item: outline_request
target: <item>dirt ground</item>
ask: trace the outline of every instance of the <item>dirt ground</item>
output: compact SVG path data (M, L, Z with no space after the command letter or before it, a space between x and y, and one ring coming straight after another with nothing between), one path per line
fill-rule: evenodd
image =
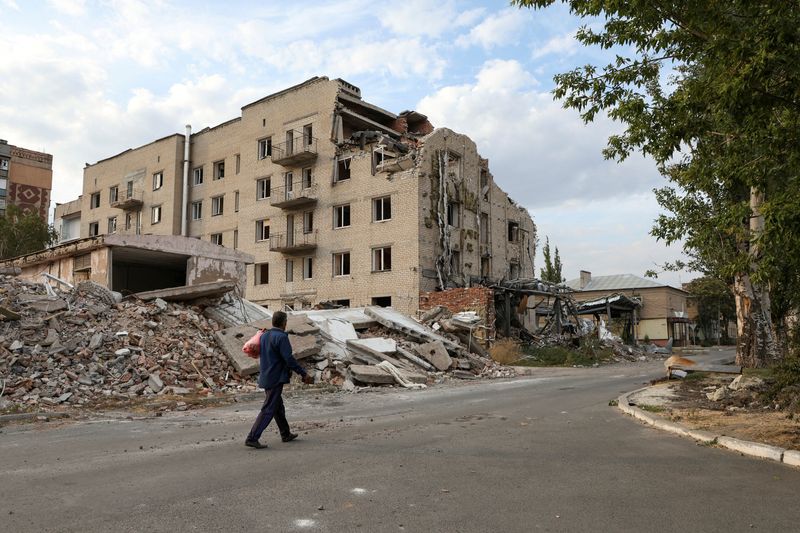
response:
M787 410L777 409L775 405L766 405L761 394L763 385L734 391L727 388L735 376L711 375L699 378L662 383L639 394L632 398L640 408L653 412L691 428L704 430L746 440L765 443L788 449L800 450L800 417ZM706 395L726 386L725 397L717 401L710 400Z

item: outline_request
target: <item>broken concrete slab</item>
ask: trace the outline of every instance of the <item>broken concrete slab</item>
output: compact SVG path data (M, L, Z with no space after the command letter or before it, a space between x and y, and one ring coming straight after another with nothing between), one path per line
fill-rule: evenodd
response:
M373 307L369 307L364 310L366 315L372 318L385 327L396 330L419 342L426 342L439 341L449 350L457 352L463 352L462 346L440 335L409 317L391 308Z
M383 361L387 361L396 367L402 367L403 363L391 356L373 349L367 345L359 344L359 340L349 340L347 343L347 347L358 357L366 357L363 359L371 364L376 364Z
M63 310L68 309L68 305L66 301L62 299L56 298L57 299L44 300L31 302L27 305L32 308L42 312L51 313Z
M395 382L395 377L382 369L375 366L367 365L351 365L349 368L351 374L354 380L367 384L391 384Z
M421 344L415 347L415 351L423 358L435 367L437 370L442 371L449 369L452 364L452 359L449 355L443 343L437 341Z
M244 325L224 329L215 333L215 337L222 349L228 356L237 372L244 377L259 372L259 363L257 359L252 359L242 352L242 348L245 342L251 338L258 329L252 326Z
M184 301L198 299L204 297L220 296L233 290L237 284L233 281L227 280L217 281L197 284L136 293L135 296L140 299L145 301L154 300L158 298L167 301Z
M317 325L306 316L302 315L290 314L287 318L286 332L291 334L300 335L304 335L315 334L319 332L319 326Z
M302 336L289 334L289 340L292 347L292 352L295 359L299 360L310 356L319 354L320 346L317 341L317 337L312 335L306 335Z
M396 354L406 359L412 363L426 370L431 371L436 370L434 366L429 363L424 359L417 356L413 354L409 351L399 346L398 345Z
M234 293L230 292L222 296L220 302L215 305L206 307L204 311L204 315L209 318L213 319L219 323L224 327L231 327L243 325L258 321L271 319L272 313L267 309L246 299L238 297Z
M154 393L160 392L164 387L163 381L161 379L159 374L154 373L149 375L148 379L147 384Z
M352 324L355 329L365 329L375 325L377 321L365 314L365 308L345 308L343 309L312 310L296 311L295 314L303 314L307 316L314 322L318 324L327 319L336 319L343 320Z
M397 351L397 344L394 339L381 337L375 337L373 338L365 338L348 341L348 345L362 346L381 353L392 354Z
M331 318L317 322L321 332L327 335L332 341L344 344L350 340L358 339L358 335L355 330L354 325L350 322L340 318Z
M58 332L54 329L50 328L47 332L46 338L39 343L41 346L48 347L56 343L59 339Z

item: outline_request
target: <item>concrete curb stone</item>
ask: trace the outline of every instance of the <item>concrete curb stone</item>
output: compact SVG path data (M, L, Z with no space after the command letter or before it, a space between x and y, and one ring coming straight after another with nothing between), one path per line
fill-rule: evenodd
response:
M644 387L619 396L616 406L623 412L658 429L676 434L684 437L688 437L705 444L718 444L723 447L749 456L775 461L787 465L800 467L800 451L794 450L787 450L776 446L733 438L706 431L691 429L681 424L667 420L649 413L635 406L630 404L629 398L633 395L651 387Z

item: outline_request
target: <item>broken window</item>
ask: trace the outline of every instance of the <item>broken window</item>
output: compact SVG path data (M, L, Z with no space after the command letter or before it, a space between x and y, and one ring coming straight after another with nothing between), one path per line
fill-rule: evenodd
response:
M509 279L514 280L518 279L520 275L520 265L517 263L510 263Z
M308 211L303 213L303 233L306 234L313 232L313 211Z
M202 217L202 201L196 201L192 203L192 220L200 220Z
M224 195L212 197L212 211L211 216L217 216L222 215L224 211Z
M158 172L153 174L153 191L158 190L162 188L163 184L163 172Z
M201 185L203 182L203 178L204 176L203 171L203 167L198 167L194 169L193 170L193 185L196 186Z
M133 181L128 181L126 185L126 198L132 198L133 194Z
M95 192L97 193L92 193L90 199L90 209L100 208L100 192Z
M235 198L234 207L234 211L238 213L239 211L239 205L240 195L238 190L236 190L235 192L234 190Z
M303 260L303 279L308 280L312 279L313 275L313 257L304 257Z
M490 277L491 271L490 262L490 258L486 257L482 257L481 260L481 276L484 277Z
M270 227L268 219L256 220L256 241L264 241L270 239Z
M335 300L331 300L331 303L339 307L348 308L350 307L350 299L337 299Z
M235 157L235 174L239 175L240 171L240 167L241 159L240 154L236 154Z
M287 259L286 262L286 282L293 282L294 268L294 260L292 259Z
M378 297L372 297L371 302L372 306L387 307L391 307L391 296L380 296Z
M118 186L114 186L110 187L109 192L109 203L112 204L118 201Z
M162 207L163 206L159 205L157 206L153 206L151 210L151 224L156 224L160 222L162 217Z
M304 146L311 146L313 143L313 129L312 124L308 124L303 126L303 138Z
M293 172L289 171L284 174L284 183L286 194L286 199L292 198L290 194L293 190Z
M488 185L488 170L481 167L480 172L480 185L481 189L482 189Z
M454 202L449 202L447 206L447 223L451 226L458 227L459 217L459 204Z
M97 222L90 222L89 225L89 235L90 237L97 236L99 233L99 223Z
M391 271L391 247L380 247L378 248L374 248L372 254L372 272L378 272Z
M272 153L272 137L268 137L258 140L258 159L264 159L267 157L271 157Z
M221 246L223 245L223 238L222 233L216 233L210 235L210 241L214 244Z
M271 178L262 178L257 180L257 200L262 200L266 199L270 197L271 189Z
M130 230L132 226L133 221L133 217L132 213L126 213L125 216L125 230Z
M350 252L341 252L339 253L333 253L333 276L345 276L350 275Z
M373 199L373 221L383 221L391 219L391 198L387 196L385 197L377 198Z
M234 249L238 249L238 229L235 229L233 233L233 247Z
M519 242L519 223L510 221L508 223L508 242Z
M108 234L111 234L116 233L117 227L117 217L111 217L109 218L108 219Z
M269 263L255 264L255 285L263 285L269 283Z
M334 229L342 228L350 226L350 207L349 203L344 205L336 206L334 208Z
M309 189L312 185L312 168L303 168L302 171L302 189Z
M222 161L218 161L213 164L213 179L216 180L223 179L225 174L225 164L223 159Z
M480 218L480 243L484 245L488 245L490 238L489 215L486 213L481 213Z
M337 163L337 170L334 182L338 182L348 180L351 178L351 174L350 170L351 164L351 158L347 158L343 159L339 159Z

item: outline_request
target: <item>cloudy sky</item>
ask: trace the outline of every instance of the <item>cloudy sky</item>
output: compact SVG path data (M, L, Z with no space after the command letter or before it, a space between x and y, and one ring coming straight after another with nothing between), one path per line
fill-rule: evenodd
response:
M366 100L393 111L416 109L428 115L436 126L445 126L473 137L500 185L531 212L541 235L559 248L568 280L584 268L596 275L643 272L680 255L678 249L667 248L647 235L658 210L651 190L663 183L651 162L635 156L621 165L603 160L601 151L608 136L620 128L606 119L584 126L574 111L564 109L552 99L553 75L587 63L606 63L611 59L601 51L581 48L572 36L583 23L558 5L542 11L519 10L502 2L434 0L308 2L161 0L0 0L0 51L0 139L54 154L53 200L63 203L81 193L82 166L192 125L196 130L239 116L241 105L316 75L343 78L360 87ZM691 278L691 274L662 274L661 279L674 285Z

